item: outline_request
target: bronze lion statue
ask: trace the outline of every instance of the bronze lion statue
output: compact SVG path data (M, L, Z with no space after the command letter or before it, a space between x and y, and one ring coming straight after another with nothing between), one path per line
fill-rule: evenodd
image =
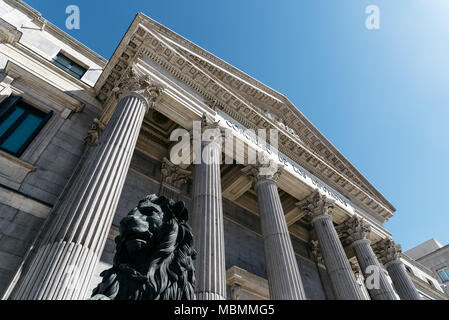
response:
M194 288L195 278L193 261L196 257L196 253L193 247L193 236L188 221L188 213L183 201L175 202L164 197L152 194L146 197L120 221L120 235L115 238L116 252L113 263L113 267L101 273L102 281L93 291L91 300L195 300Z

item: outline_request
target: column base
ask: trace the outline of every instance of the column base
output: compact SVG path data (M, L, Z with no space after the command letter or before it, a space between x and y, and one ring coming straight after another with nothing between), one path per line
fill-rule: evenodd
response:
M63 241L47 244L39 249L27 274L17 291L13 296L13 300L81 300L86 298L88 286L95 266L98 259L97 255L93 251L88 248L76 243Z

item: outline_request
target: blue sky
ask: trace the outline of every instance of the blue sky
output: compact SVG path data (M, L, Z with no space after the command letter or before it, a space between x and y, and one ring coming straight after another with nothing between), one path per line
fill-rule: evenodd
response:
M109 58L137 12L140 11L288 97L301 111L397 209L395 216L385 225L395 239L406 250L433 237L444 245L449 243L449 210L446 202L449 175L449 0L352 0L276 1L195 1L158 1L26 0L28 4L41 12L44 17L104 57ZM67 31L65 8L71 4L79 5L81 15L81 29ZM365 7L376 4L380 10L380 30L365 29Z

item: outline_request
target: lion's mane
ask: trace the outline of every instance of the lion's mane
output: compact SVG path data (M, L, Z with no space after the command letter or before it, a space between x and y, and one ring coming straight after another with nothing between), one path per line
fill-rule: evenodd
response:
M120 230L120 235L116 237L116 251L113 267L101 273L103 280L93 291L92 299L131 300L195 300L194 288L195 280L193 261L196 257L196 253L193 247L193 236L188 221L188 214L184 202L174 202L162 196L151 195L146 197L121 221ZM137 209L140 217L147 209L159 210L157 219L153 227L149 226L143 218L139 232L129 232L126 222L134 218ZM130 252L126 242L136 238L141 239L144 244L137 252Z

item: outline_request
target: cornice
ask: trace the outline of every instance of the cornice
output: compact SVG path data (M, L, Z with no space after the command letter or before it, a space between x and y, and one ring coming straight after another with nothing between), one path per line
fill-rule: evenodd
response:
M60 87L57 86L53 83L43 79L37 74L32 70L27 69L11 60L9 60L5 68L5 74L14 74L19 79L14 82L14 88L20 83L25 83L27 89L32 90L36 92L51 92L51 99L54 103L58 105L72 110L76 112L80 112L83 108L85 104L80 98L73 96L65 91Z
M0 42L5 43L9 43L11 44L17 42L21 38L22 34L21 32L17 30L17 28L9 23L5 20L1 18L0 19Z
M180 37L142 14L138 14L129 29L95 86L98 93L97 97L107 106L111 104L111 91L121 80L124 71L136 60L144 57L204 98L211 108L225 112L248 129L271 128L280 130L279 139L279 150L293 160L318 177L324 180L361 208L370 212L374 212L386 220L391 217L394 209L388 202L384 202L356 179L348 177L345 173L344 168L336 168L330 159L325 158L312 149L319 149L323 152L327 151L330 157L339 158L327 149L320 139L318 144L305 139L309 135L317 131L310 122L304 122L302 127L295 127L295 135L291 129L292 124L299 120L300 112L294 107L288 106L286 98L278 95L284 102L272 96L266 97L254 88L243 90L248 84L243 82L234 75L227 74L222 70L216 71L216 67L192 54L177 45ZM250 102L244 95L253 92L264 105L271 103L283 112L285 122L280 122L269 113L265 112ZM190 48L197 47L184 39L181 44L189 44ZM171 40L166 38L171 35ZM227 83L222 79L228 79ZM205 54L210 57L215 56Z

